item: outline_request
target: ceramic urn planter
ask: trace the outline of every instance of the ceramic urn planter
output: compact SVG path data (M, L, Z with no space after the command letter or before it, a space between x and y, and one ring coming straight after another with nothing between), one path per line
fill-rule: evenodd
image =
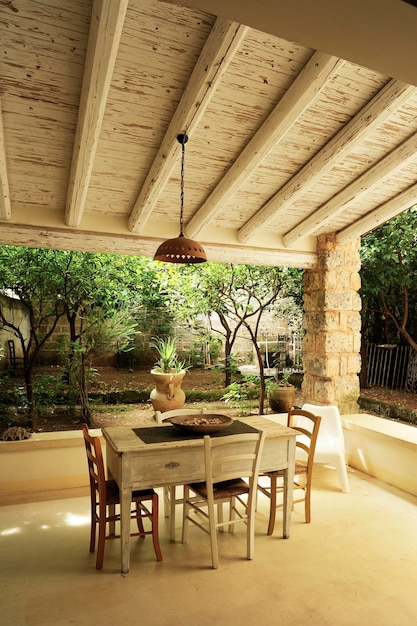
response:
M295 387L292 385L283 386L277 387L269 391L268 395L270 408L273 413L287 413L294 406L295 400Z
M165 373L157 371L153 369L151 372L154 380L155 388L151 391L150 398L154 410L164 412L170 410L179 409L183 408L185 401L185 394L181 387L182 381L186 373L186 369L176 373Z

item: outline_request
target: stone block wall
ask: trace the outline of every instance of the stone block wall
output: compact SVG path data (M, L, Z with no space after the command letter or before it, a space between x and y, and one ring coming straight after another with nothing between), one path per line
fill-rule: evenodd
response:
M317 242L318 262L316 269L306 271L304 277L304 286L305 334L303 346L304 378L302 388L304 401L325 405L337 404L341 413L358 413L359 384L361 332L361 301L358 291L360 287L360 271L359 239L342 246L336 243L335 233L318 236Z

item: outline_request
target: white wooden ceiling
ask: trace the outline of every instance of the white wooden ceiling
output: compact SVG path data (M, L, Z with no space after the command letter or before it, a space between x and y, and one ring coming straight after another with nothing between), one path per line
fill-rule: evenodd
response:
M317 234L336 231L339 243L362 235L417 202L417 81L413 77L416 56L395 67L392 54L387 55L390 74L383 73L384 57L369 46L367 51L351 30L344 37L328 41L321 30L320 10L307 29L300 8L330 4L323 0L313 3L291 0L291 10L281 3L190 0L191 8L154 0L5 0L0 1L0 243L7 244L98 251L152 256L162 239L178 236L180 201L180 147L175 137L182 131L189 135L185 159L185 234L202 242L210 260L310 267L316 262L315 245ZM395 10L405 25L402 31L397 20L391 24L391 35L410 47L410 24L417 26L417 9L399 0L379 0L378 6ZM285 7L287 21L268 20L268 5ZM299 23L303 44L284 39L286 24L293 33ZM341 10L335 31L343 24L342 9L353 2L331 2ZM358 62L370 51L373 69ZM234 21L237 17L258 30ZM360 1L364 16L368 2ZM388 51L392 40L385 38Z

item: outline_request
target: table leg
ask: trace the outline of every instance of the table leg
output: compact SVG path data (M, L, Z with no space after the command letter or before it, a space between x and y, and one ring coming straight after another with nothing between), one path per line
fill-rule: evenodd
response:
M294 471L295 469L295 437L288 440L288 466L285 471L284 482L284 498L283 505L284 503L283 518L283 538L289 538L290 534L290 525L292 508L293 496Z
M126 573L129 571L130 563L130 522L131 500L131 488L127 486L120 489L120 512L121 518L120 522L121 528L121 569L122 573Z

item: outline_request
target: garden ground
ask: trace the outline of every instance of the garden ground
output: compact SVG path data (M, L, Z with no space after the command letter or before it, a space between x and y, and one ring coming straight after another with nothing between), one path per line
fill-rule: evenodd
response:
M152 377L148 369L138 369L130 370L126 368L104 367L98 367L96 375L90 387L90 391L102 392L125 391L150 391L153 387ZM134 426L148 421L153 418L153 409L148 401L140 404L118 405L94 407L92 425L98 428L111 425L121 425ZM221 372L211 369L192 369L187 372L183 382L184 392L197 390L207 392L224 390L224 376ZM417 395L415 394L375 387L361 390L361 398L370 399L389 406L393 405L408 410L417 410ZM38 429L43 431L76 429L80 428L80 419L76 416L52 414L38 419ZM210 412L219 412L233 416L238 416L240 409L220 400L209 402L193 402L188 405L198 408L210 406ZM57 373L57 368L51 367L43 367L37 369L37 376L45 372L51 374ZM258 403L254 400L246 410L258 413ZM296 399L296 405L300 407L303 401L301 391L297 390Z

